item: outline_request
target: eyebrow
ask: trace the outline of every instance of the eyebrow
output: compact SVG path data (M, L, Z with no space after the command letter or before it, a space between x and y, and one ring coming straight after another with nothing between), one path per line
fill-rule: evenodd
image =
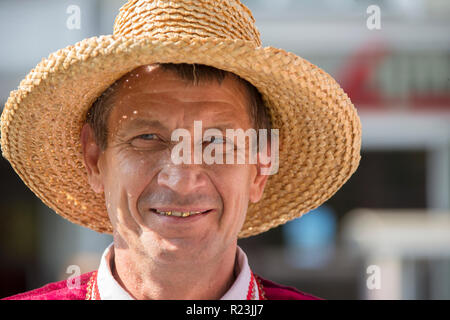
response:
M153 120L147 119L137 118L126 123L125 125L121 126L119 130L118 129L118 134L122 134L127 131L130 130L138 130L142 128L148 128L148 127L161 129L162 130L167 130L169 129L158 120Z
M224 124L220 124L206 127L202 127L203 130L214 129L218 129L224 132L226 132L226 129L231 129L235 130L236 124L232 123L222 123Z
M119 135L129 130L138 130L142 128L154 128L159 129L163 131L169 131L169 129L162 123L158 120L154 120L138 118L131 121L121 127L118 131ZM231 129L235 130L236 124L229 122L221 123L221 124L204 127L202 125L202 130L205 131L209 129L218 129L225 133L227 129Z

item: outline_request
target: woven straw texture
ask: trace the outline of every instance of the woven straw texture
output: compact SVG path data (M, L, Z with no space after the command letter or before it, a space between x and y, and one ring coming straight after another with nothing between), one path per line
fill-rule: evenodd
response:
M255 235L300 216L324 203L347 181L357 168L360 160L361 136L361 124L356 111L350 100L333 78L319 68L298 56L280 49L262 46L252 13L237 0L202 0L154 1L132 0L122 7L115 21L114 34L88 38L51 54L40 62L21 82L17 90L11 92L1 117L1 143L2 153L25 183L45 204L70 221L104 233L112 233L103 195L95 194L89 186L82 155L80 133L88 110L97 97L117 79L138 66L155 63L191 63L204 64L235 73L253 84L261 93L271 115L273 128L279 128L279 172L269 177L261 202L249 204L246 220L239 234L239 238Z

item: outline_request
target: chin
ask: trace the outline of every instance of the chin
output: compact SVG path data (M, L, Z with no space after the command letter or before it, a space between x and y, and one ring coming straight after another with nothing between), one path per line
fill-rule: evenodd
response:
M140 236L141 240L147 243L147 245L154 246L171 248L175 249L180 248L188 249L200 245L206 245L212 241L207 240L205 236L201 236L199 231L190 230L184 233L182 232L173 230L173 231L158 232L145 227L143 232Z

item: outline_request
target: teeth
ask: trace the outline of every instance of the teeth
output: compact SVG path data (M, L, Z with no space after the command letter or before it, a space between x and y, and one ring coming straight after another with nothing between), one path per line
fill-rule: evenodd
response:
M162 211L156 210L156 212L162 215L174 216L179 217L189 217L187 216L198 214L204 212L202 211L190 211L186 212L172 211Z

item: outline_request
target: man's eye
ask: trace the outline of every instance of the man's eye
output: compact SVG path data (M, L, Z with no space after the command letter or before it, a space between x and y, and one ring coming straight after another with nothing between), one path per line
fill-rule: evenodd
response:
M211 137L208 139L206 140L209 141L210 143L214 143L218 144L226 142L223 138L217 137L211 136L213 137Z
M135 136L130 142L131 146L136 147L134 148L139 148L151 150L159 150L165 146L164 141L163 137L162 139L158 134L140 134L142 135Z
M204 141L210 144L223 145L222 147L224 152L234 150L232 149L236 149L235 144L225 137L218 137L212 136L211 137L207 137Z
M154 134L143 134L141 135L140 135L136 137L137 139L148 140L153 140L157 138L158 137Z

